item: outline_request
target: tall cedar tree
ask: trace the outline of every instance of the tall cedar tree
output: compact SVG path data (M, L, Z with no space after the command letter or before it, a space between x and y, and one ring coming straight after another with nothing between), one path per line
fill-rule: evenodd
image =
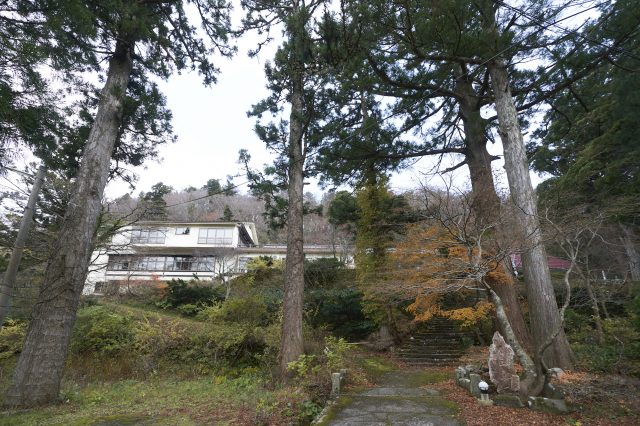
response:
M552 205L559 210L558 214L569 217L576 212L574 206L581 206L587 214L592 215L596 212L602 212L614 224L618 225L618 233L627 257L629 276L635 281L640 281L640 258L638 247L638 240L640 217L640 144L635 142L640 129L636 118L640 112L638 69L640 69L640 39L636 36L621 49L615 50L610 56L610 61L585 79L574 84L571 91L564 92L553 99L553 107L546 115L547 126L537 132L539 146L531 146L534 152L533 165L536 170L552 174L553 178L545 182L541 191L542 199L547 206ZM636 3L628 0L616 1L616 7L607 26L594 26L590 28L592 36L603 43L612 44L620 37L639 25L640 19ZM584 58L580 57L569 64L572 74L583 66ZM563 54L559 48L557 54Z
M189 21L182 2L168 1L111 1L52 1L47 3L54 6L47 10L66 20L60 41L80 52L87 60L87 69L96 68L101 61L108 62L102 89L77 175L62 225L46 267L44 279L22 351L4 403L9 406L32 406L54 402L58 395L71 333L92 250L92 243L101 211L101 200L109 173L110 159L123 124L123 112L126 107L127 92L137 79L145 81L147 72L167 78L173 71L187 68L196 69L203 75L206 85L215 82L216 69L208 60L214 51L227 55L232 53L227 44L229 6L221 0L196 0L190 3L197 9L207 41L200 38Z
M56 25L39 11L44 7L39 0L9 0L0 3L0 76L0 165L9 163L18 144L22 143L32 147L44 143L53 143L59 136L65 126L61 111L55 107L57 100L40 71L41 67L53 56L55 60L49 64L55 68L69 69L75 57L73 53L55 43L53 35L56 31Z
M495 19L499 11L497 5L491 2L486 2L481 12L483 27L488 36L484 54L491 81L499 124L498 132L503 144L505 165L511 197L516 207L516 218L520 235L528 247L522 253L523 267L531 320L531 328L535 345L533 353L535 360L548 366L555 366L567 369L573 366L573 355L564 331L556 300L541 231L537 208L537 199L531 181L523 137L513 96L512 96L507 62L502 58L502 52L512 44L511 37L499 32L498 27L506 18ZM523 32L520 36L535 38L535 32L531 29L529 34ZM551 345L544 347L549 336L556 334Z
M285 1L247 1L240 2L247 13L244 23L245 30L254 29L266 36L265 42L269 40L269 32L276 24L284 27L285 42L278 50L273 62L266 66L268 85L273 94L254 106L250 114L260 119L264 113L270 113L274 119L282 112L284 102L288 103L290 108L289 121L281 120L277 123L262 124L259 120L256 126L256 132L269 148L279 154L274 165L266 168L266 176L250 171L249 176L254 182L252 190L265 198L268 213L277 219L274 224L287 226L287 244L282 332L279 359L280 372L283 377L288 376L288 365L303 353L303 302L304 280L303 225L304 204L303 195L304 178L312 173L305 163L316 148L319 120L325 109L318 94L324 86L319 71L323 65L319 58L319 49L315 40L317 25L315 17L326 2L319 0L311 1L297 0ZM241 160L247 163L249 158L247 152L241 152ZM284 190L287 195L285 199L281 194Z
M476 217L480 222L493 223L500 221L500 201L494 185L491 164L496 158L488 154L489 123L481 117L480 110L491 102L488 92L488 81L480 81L468 74L477 70L479 60L472 58L479 42L473 31L465 31L450 23L470 21L474 7L456 2L407 2L381 1L365 4L350 2L343 12L340 28L347 28L341 36L342 56L335 54L338 60L343 60L345 71L336 76L340 90L332 119L336 137L322 152L320 162L327 180L338 183L353 177L360 178L352 169L364 170L366 164L374 164L381 171L402 167L418 156L451 154L463 157L450 171L466 165L470 171ZM518 300L514 278L495 287L502 298L513 327L525 346L530 347L530 338ZM356 102L364 89L369 93L370 114L363 114ZM397 100L388 111L383 111L372 94L391 97ZM393 126L387 118L395 118L404 116L403 123ZM378 135L375 144L365 137L374 131ZM407 137L412 131L424 137L425 141ZM437 125L430 129L431 118L438 118Z
M482 27L482 4L444 0L433 2L407 2L385 1L368 3L348 2L342 27L352 32L344 38L350 43L356 38L356 45L351 47L356 53L349 56L357 71L341 76L342 85L359 87L369 83L374 93L399 99L387 116L405 116L404 122L397 130L398 136L413 132L426 137L426 142L397 139L391 143L372 150L353 143L326 150L325 166L332 168L366 158L377 157L388 163L429 155L453 154L462 158L452 169L464 166L469 167L477 221L494 224L500 217L500 202L492 179L491 162L498 157L489 156L486 148L496 117L483 119L480 110L493 102L487 65L489 56L482 53L491 42L491 36ZM586 46L581 33L540 37L540 26L555 19L564 11L564 5L553 6L539 0L522 13L505 14L498 28L508 47L500 53L514 62L534 53L539 57L547 57L551 66L546 65L535 72L510 69L518 111L527 111L590 73L618 46L627 40L632 31L620 31L610 45L589 46L587 55L583 55L582 66L575 72L567 73L563 64L574 59ZM505 301L506 310L516 331L527 347L528 333L520 312L512 281L495 289ZM565 54L546 55L540 47L561 44ZM495 242L504 244L504 231L498 228ZM605 10L603 22L610 13Z

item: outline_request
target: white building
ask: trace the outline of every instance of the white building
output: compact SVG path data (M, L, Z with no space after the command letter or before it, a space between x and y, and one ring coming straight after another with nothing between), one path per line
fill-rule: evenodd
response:
M181 278L187 280L195 278L206 280L217 279L226 279L234 275L245 271L247 262L252 258L262 256L270 256L276 259L284 259L286 255L286 246L282 245L259 246L255 225L248 222L195 222L191 223L169 222L140 222L124 229L112 239L111 243L107 248L94 252L92 261L84 290L85 294L101 293L105 286L137 286L153 280L165 281ZM304 248L306 259L335 257L335 250L330 246L309 245ZM352 256L336 256L346 259L349 264L353 262Z

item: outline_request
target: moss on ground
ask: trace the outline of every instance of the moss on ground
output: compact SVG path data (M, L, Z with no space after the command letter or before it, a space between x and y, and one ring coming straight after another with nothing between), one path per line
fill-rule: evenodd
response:
M353 398L349 396L341 396L330 406L321 418L314 422L314 426L325 426L329 424L335 418L336 414L345 408L353 402Z
M383 375L396 369L396 366L390 361L384 358L380 357L371 357L367 358L361 358L360 363L361 367L370 378L375 381Z

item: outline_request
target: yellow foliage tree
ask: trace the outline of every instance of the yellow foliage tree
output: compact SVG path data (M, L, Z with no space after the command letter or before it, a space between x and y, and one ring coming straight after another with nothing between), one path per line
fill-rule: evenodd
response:
M378 291L384 294L392 293L401 295L405 298L415 300L407 308L416 321L426 321L435 316L447 317L458 322L464 328L472 328L481 320L488 317L494 309L492 302L480 301L473 306L453 309L443 309L440 302L443 294L455 292L464 292L484 290L479 282L484 279L489 285L500 282L509 282L509 277L500 264L500 261L473 244L466 245L458 239L445 227L421 224L414 224L407 227L406 237L389 257L386 267L384 279L379 281Z

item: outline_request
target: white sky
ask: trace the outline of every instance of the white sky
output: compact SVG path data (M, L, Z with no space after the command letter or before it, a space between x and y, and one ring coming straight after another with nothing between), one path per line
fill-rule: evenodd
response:
M264 64L273 57L279 41L275 41L266 47L257 58L249 58L246 51L255 48L258 37L254 34L248 34L238 40L238 52L232 59L218 59L216 63L220 69L218 84L208 88L203 86L198 75L194 73L173 76L167 81L158 82L174 117L173 122L174 131L178 138L177 143L163 146L159 149L159 160L147 162L144 166L134 169L139 177L136 189L131 191L126 183L119 181L111 182L106 189L106 197L115 198L129 192L135 194L149 190L152 185L160 181L179 190L189 186L202 187L210 177L224 181L227 175L236 175L243 172L237 162L239 149L247 149L252 157L252 167L259 168L270 162L271 156L253 131L255 119L247 117L247 112L253 104L270 94L265 86ZM431 176L436 159L428 156L403 172L392 176L391 183L392 190L400 191L415 188ZM502 159L493 163L494 172L499 190L506 191L507 186ZM454 173L456 186L464 187L469 185L468 168L464 167ZM492 155L502 155L502 145L498 142L487 147ZM322 192L313 181L304 189L318 195ZM236 5L234 21L238 22L242 10ZM537 185L542 179L532 172L533 184ZM453 160L442 162L442 169L455 164ZM241 176L234 179L235 184L245 182L245 178ZM438 178L429 180L436 186L442 180ZM278 31L274 31L272 35L278 37ZM239 191L243 192L247 189L241 187Z
M270 162L271 156L253 131L255 120L246 114L252 105L268 95L264 73L264 65L273 55L278 45L271 44L256 58L248 58L247 50L255 47L256 37L246 36L238 41L239 51L233 59L219 59L217 63L221 70L218 83L208 88L202 85L200 78L195 72L172 76L168 81L159 81L160 88L167 98L167 103L173 114L173 127L179 141L159 147L159 160L147 161L145 165L132 169L140 176L136 189L131 191L127 184L121 181L110 182L106 190L107 198L115 198L129 192L135 194L149 190L152 185L160 181L179 190L189 186L202 187L209 178L217 178L224 182L227 175L236 175L243 172L237 162L239 149L247 149L252 156L253 167L259 168ZM398 191L415 188L420 180L424 181L433 170L435 158L424 158L402 173L392 176L391 187ZM468 174L465 167L455 172L457 186L468 185ZM501 155L502 146L498 143L489 147L492 154ZM312 181L305 189L318 194L322 192ZM503 162L495 161L494 168L499 177ZM241 176L234 179L235 184L245 182L245 178ZM444 161L442 169L452 165L454 161Z
M136 189L131 191L126 183L119 181L111 182L106 189L106 197L113 199L130 191L134 194L149 190L152 185L160 181L179 190L189 186L202 187L210 177L224 181L227 175L236 175L243 172L237 163L238 151L243 148L248 150L252 156L254 167L261 168L264 163L269 163L271 158L264 145L253 132L255 119L247 117L246 112L255 103L269 94L265 86L264 65L273 55L277 47L275 42L265 48L257 58L248 58L247 49L255 48L257 35L248 35L238 40L238 52L232 59L218 59L216 63L221 70L218 83L210 88L204 87L199 76L193 72L173 76L167 81L158 82L174 117L173 122L174 131L178 138L177 143L162 146L159 151L159 160L148 161L144 166L132 169L140 176ZM429 177L424 174L433 172L434 158L425 158L391 180L392 189L398 191L415 188L420 180L424 182ZM499 190L506 191L507 186L502 160L493 162L494 172ZM462 187L469 186L468 170L464 167L455 172L455 185ZM502 155L502 147L499 142L488 147L491 154ZM304 189L317 194L321 192L313 183ZM543 179L532 172L534 186ZM233 180L236 184L244 182L245 178L241 176ZM443 162L442 169L456 163L452 161ZM239 19L241 11L236 6L235 21ZM431 179L432 184L437 184L441 179Z

